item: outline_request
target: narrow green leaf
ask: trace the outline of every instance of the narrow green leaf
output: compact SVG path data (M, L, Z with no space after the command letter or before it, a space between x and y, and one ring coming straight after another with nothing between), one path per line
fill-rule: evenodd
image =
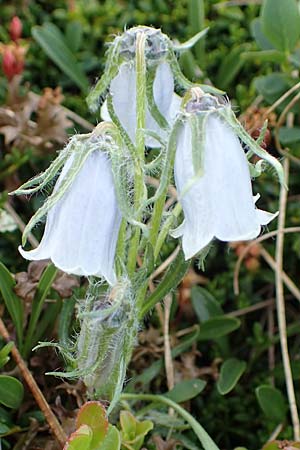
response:
M9 342L1 349L0 354L0 368L4 366L9 360L10 359L8 355L9 355L10 352L14 345L14 342Z
M223 363L221 369L219 378L217 384L217 388L220 394L224 395L230 392L235 386L246 369L247 366L245 361L242 361L235 358L230 358Z
M198 339L201 341L208 340L214 340L220 337L228 334L239 328L240 324L240 320L236 318L232 317L215 317L208 320L201 325Z
M72 327L75 327L73 322L74 318L74 310L76 302L76 298L75 295L70 298L64 299L62 302L62 307L61 311L59 315L58 328L58 334L59 342L63 345L67 345L69 342L70 335L73 331Z
M296 0L264 0L261 11L262 28L263 32L276 49L285 52L291 52L295 47L300 35L300 17L298 3Z
M74 55L66 43L64 37L58 28L52 24L45 24L42 26L36 26L32 28L32 34L33 36L53 62L71 79L76 83L79 88L85 92L88 88L89 83L87 77L81 69Z
M54 303L49 304L39 320L38 325L33 336L32 341L34 345L40 341L44 336L47 329L50 327L53 329L53 326L58 315L61 309L61 305L62 303L61 299L59 299Z
M226 89L235 78L238 74L242 68L245 62L240 56L244 52L249 48L249 44L241 44L241 45L234 47L225 58L223 58L220 68L219 68L216 80L216 85L222 89Z
M204 0L188 0L188 19L189 29L192 36L197 35L200 31L204 29L205 25L205 4ZM202 39L195 44L194 50L197 60L201 67L205 66L204 65L205 51L205 43L204 39Z
M172 400L177 403L181 403L191 399L197 396L201 392L202 392L206 385L206 381L199 379L193 379L189 380L185 380L176 384L173 389L166 393L164 395Z
M33 342L33 338L37 325L45 300L57 273L56 267L52 264L48 265L42 275L38 284L36 292L33 300L30 318L24 346L24 354L26 355L32 348L36 342Z
M142 309L141 314L141 318L158 302L162 300L171 290L175 289L180 282L184 276L191 262L185 260L183 252L180 250L177 256L173 262L169 267L167 271L162 280L154 292L148 296Z
M257 44L261 49L262 50L270 50L274 49L274 47L268 39L267 39L262 30L261 19L262 18L255 18L251 23L250 27L251 31L251 33Z
M22 341L23 335L23 306L20 298L16 295L14 291L15 281L14 279L6 267L0 261L0 290L7 309L11 317L17 332L18 344L20 345Z
M10 408L15 409L19 407L22 402L24 394L24 389L22 383L14 377L4 375L0 375L0 403Z
M81 45L82 41L82 35L83 31L81 23L78 21L72 21L67 24L66 29L66 36L65 34L66 43L70 50L74 53L78 51Z
M196 34L191 38L183 43L176 45L174 43L173 47L175 51L182 52L190 49L201 39L206 35L209 29L210 28L205 28L205 29L201 31Z
M286 401L283 395L280 390L271 386L267 385L260 385L255 391L259 404L262 410L268 419L275 421L277 423L281 423L285 420L287 411L287 406Z
M195 79L200 78L201 72L194 56L191 50L185 50L187 51L181 53L179 61L180 61L180 65L183 71L184 75L193 81L195 81Z
M276 50L265 50L263 51L255 51L243 52L240 56L242 60L247 61L268 62L279 63L283 63L287 60L285 54Z

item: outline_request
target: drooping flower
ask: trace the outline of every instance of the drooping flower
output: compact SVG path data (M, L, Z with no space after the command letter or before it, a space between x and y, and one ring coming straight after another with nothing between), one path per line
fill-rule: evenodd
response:
M209 95L202 95L197 99L187 104L187 110L178 134L174 171L175 175L175 181L184 214L184 221L177 229L172 232L173 237L182 237L182 244L186 259L193 257L208 245L214 237L224 242L249 240L258 236L261 230L261 226L269 223L277 214L272 214L256 208L255 204L260 195L253 197L248 160L230 120L226 122L226 117L232 117L232 112L225 111L231 106L220 104L216 98ZM263 150L257 148L253 140L251 150L256 151L279 170L278 162ZM247 138L247 144L252 143Z
M110 99L106 99L101 109L101 116L104 121L118 121L129 137L132 143L135 143L137 124L137 99L145 96L145 129L156 134L163 139L167 137L167 129L173 122L180 107L181 99L174 91L174 76L172 66L173 48L169 38L159 30L148 27L139 26L125 31L122 36L117 36L110 49L107 66L104 74L88 97L87 101L91 109L95 109L100 98L108 89ZM137 59L144 59L143 81L144 87L138 86L137 79ZM146 145L152 147L161 145L156 138L146 135ZM143 45L139 45L139 36L142 36Z
M137 126L136 115L136 100L137 96L136 71L132 62L128 62L121 65L118 73L111 83L110 90L114 110L122 126L128 134L132 142L135 142L136 126ZM181 99L178 95L174 93L174 79L169 64L165 62L161 62L157 67L153 84L153 98L159 112L164 118L168 124L172 124L180 107ZM148 105L146 112L146 129L156 133L162 138L166 138L167 134L167 130L163 129L151 114L150 110ZM103 120L111 120L110 116L107 110L107 102L105 102L101 110L101 115ZM146 145L150 147L159 146L159 143L151 137L146 137Z
M19 251L25 259L34 260L50 259L60 269L71 274L87 276L93 275L105 278L109 284L113 285L116 281L116 275L114 269L114 260L118 235L121 219L121 214L118 204L114 185L110 159L106 152L101 150L101 138L93 137L85 141L80 139L72 152L72 144L65 160L61 162L64 166L54 188L53 192L41 209L45 208L28 228L33 226L46 210L47 216L43 237L38 247L30 251L26 251L20 247ZM16 193L26 193L22 186ZM34 189L27 189L27 194L35 190ZM44 185L43 180L40 186Z

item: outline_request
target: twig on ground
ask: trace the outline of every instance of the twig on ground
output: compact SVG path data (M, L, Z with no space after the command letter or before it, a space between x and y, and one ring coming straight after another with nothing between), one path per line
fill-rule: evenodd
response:
M26 365L15 344L11 351L11 353L20 371L39 407L43 413L48 424L53 434L57 440L59 444L63 447L67 439L67 437L65 433L51 409L33 377ZM0 334L6 342L10 342L11 340L8 332L2 319L0 317Z
M169 294L165 297L164 306L164 351L165 365L167 381L168 390L171 390L174 386L174 369L171 352L170 338L169 331L169 327L170 313L172 302L172 296L173 295Z
M300 89L300 82L299 82L296 84L287 91L277 100L270 106L271 107L265 112L264 117L267 118L269 114L275 110L280 104L294 92L299 89Z
M172 390L175 384L174 377L174 367L172 358L170 341L169 328L170 312L172 304L172 294L168 294L165 298L164 305L164 325L163 329L164 335L164 355L165 367L167 382L168 390ZM173 408L169 408L169 415L172 416L175 414Z
M24 230L26 226L25 224L17 213L9 202L5 202L4 208L7 212L13 219L21 232L23 233ZM34 237L34 236L31 232L29 233L28 234L28 240L33 247L37 247L39 244L38 240Z
M252 246L262 242L268 239L277 235L279 230L275 230L259 237L248 244L243 250L239 256L235 266L234 273L233 286L235 295L239 295L239 275L241 264L243 260ZM300 291L295 285L285 272L283 272L283 280L287 286L300 302ZM300 227L290 227L282 229L283 233L291 233L300 232ZM268 253L269 258L265 256L268 252L262 247L260 252L268 264L273 258ZM273 269L275 268L271 266Z
M284 231L286 209L287 197L287 190L281 185L280 193L279 208L278 231L276 242L276 269L275 273L276 281L276 292L277 314L281 348L285 377L285 379L288 396L290 410L293 426L294 438L297 442L300 438L299 419L294 388L287 341L285 306L284 292L282 275L283 271L283 259ZM289 168L289 159L287 158L283 162L286 183L288 186Z

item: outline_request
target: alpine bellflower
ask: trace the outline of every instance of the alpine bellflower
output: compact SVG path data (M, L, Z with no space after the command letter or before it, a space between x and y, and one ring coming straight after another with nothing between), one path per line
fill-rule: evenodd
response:
M108 84L109 95L110 99L106 99L101 108L101 116L103 120L108 121L118 122L133 143L135 142L137 127L137 101L143 94L139 89L137 78L137 57L145 58L145 93L146 97L145 124L145 129L157 135L162 139L167 139L167 127L172 124L180 107L181 99L175 92L174 77L169 56L171 43L167 37L159 30L144 26L140 26L125 31L122 36L116 38L112 46L111 59L119 61L116 67L110 71L108 67L107 72L111 72L111 78ZM151 147L159 147L160 145L157 139L153 137L146 135L146 146ZM98 91L97 84L87 100L91 108L94 109L95 98ZM141 34L144 38L143 48L139 48L138 38ZM100 78L99 85L103 84Z
M25 259L34 260L51 259L55 266L64 271L75 275L104 277L110 285L116 284L116 275L114 269L114 260L121 218L121 214L116 197L110 158L105 150L105 146L110 144L101 136L97 136L94 131L87 139L74 137L68 146L62 153L65 157L62 170L55 185L53 192L42 208L42 212L33 221L39 210L28 225L30 230L46 211L47 215L44 233L39 246L35 249L28 251L19 246L19 251ZM31 193L39 188L25 189L21 187L15 193ZM39 187L44 186L43 180Z
M131 61L121 65L118 73L111 83L110 88L110 93L112 97L113 107L122 126L129 136L132 142L135 142L136 126L136 99L137 95L136 82L136 73L135 68ZM173 122L180 106L181 99L178 95L174 93L174 79L169 64L165 62L161 62L157 67L153 84L153 93L154 101L160 113L170 125ZM149 107L146 110L146 129L156 133L162 138L166 138L167 132L162 129L150 112ZM107 102L105 102L101 110L102 119L107 121L111 120L110 116L107 110ZM150 137L146 137L146 145L149 147L159 146L158 142Z
M256 208L255 204L260 195L253 197L248 160L230 119L227 123L226 117L231 119L233 114L229 104L222 104L216 97L198 92L198 97L186 104L186 110L178 134L174 169L175 181L184 215L184 221L172 234L173 238L182 236L182 245L186 260L192 257L202 250L215 238L225 242L255 239L259 234L262 226L268 224L278 213L272 214ZM267 160L277 168L276 160L261 149L260 157L263 151Z

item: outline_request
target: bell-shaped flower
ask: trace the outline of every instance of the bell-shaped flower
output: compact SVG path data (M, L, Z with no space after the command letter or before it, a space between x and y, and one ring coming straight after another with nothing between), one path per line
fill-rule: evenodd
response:
M55 266L64 271L71 274L87 276L93 275L105 278L109 284L113 285L116 281L116 275L114 271L114 260L121 218L121 214L117 202L110 160L106 153L98 149L90 153L69 187L62 197L50 208L47 214L45 229L42 239L38 247L30 251L26 251L20 247L19 251L25 259L34 260L51 259ZM74 168L75 153L71 154L67 160L57 181L52 196L57 193L65 180L72 175Z
M194 125L190 119L193 114L204 114L200 103L199 110L187 114L180 128L178 135L174 169L175 173L175 181L184 215L184 221L177 229L172 232L173 237L182 236L182 245L186 259L193 257L208 245L215 238L227 242L232 241L249 240L257 237L261 230L261 226L269 223L277 214L272 214L256 208L255 203L259 196L253 197L248 161L240 142L234 131L222 117L217 108L206 116L202 136L198 141L193 138L193 129ZM201 169L196 173L194 165L194 158L201 158ZM217 106L222 109L229 106ZM214 110L213 105L207 109Z
M135 142L135 138L137 123L136 115L137 111L136 106L137 96L136 73L135 67L132 61L121 64L117 74L110 83L110 91L114 111L123 128L126 131L132 142ZM155 104L160 114L166 121L171 126L179 110L181 102L181 98L174 92L174 78L170 66L167 62L160 62L156 69L153 85L153 96ZM167 130L161 127L151 113L149 105L147 105L146 114L146 129L157 134L163 139L167 137ZM101 115L102 119L107 121L112 120L107 109L107 101L105 101L101 109ZM146 136L146 145L149 147L158 147L159 143L153 137Z

